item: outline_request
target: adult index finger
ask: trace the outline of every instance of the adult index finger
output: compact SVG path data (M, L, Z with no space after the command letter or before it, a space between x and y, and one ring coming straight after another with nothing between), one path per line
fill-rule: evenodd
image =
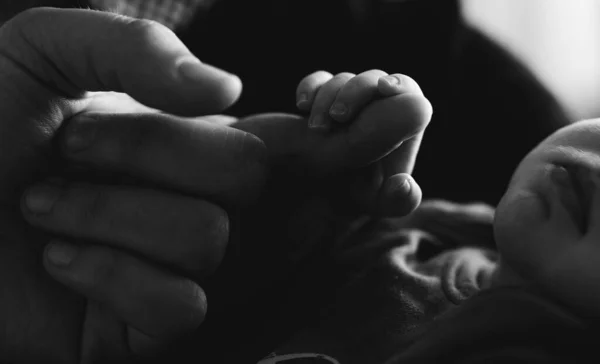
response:
M257 196L263 184L266 172L267 152L263 141L249 133L212 122L160 113L141 113L137 114L81 114L68 121L61 137L63 155L68 160L84 166L128 176L189 194L235 205L251 201Z
M284 164L298 169L301 174L306 170L322 174L328 174L361 168L381 159L397 149L404 142L423 132L430 120L432 112L430 103L425 97L415 94L404 94L376 101L366 107L347 128L331 133L314 133L306 127L304 118L293 115L276 113L256 115L244 118L233 124L232 127L249 132L259 137L267 147L269 162L277 164ZM405 163L396 165L394 174L411 170L415 159L409 154Z

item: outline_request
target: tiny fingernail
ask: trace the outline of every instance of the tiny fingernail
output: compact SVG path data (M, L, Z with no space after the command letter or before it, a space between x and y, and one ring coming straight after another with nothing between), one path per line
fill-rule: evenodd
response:
M309 122L309 128L314 128L312 129L319 128L325 128L326 126L326 119L322 116L324 115L316 115L310 119Z
M390 86L395 87L399 86L401 84L401 80L399 78L392 75L388 75L381 78L383 79L383 80L390 85Z
M387 181L389 183L386 187L386 194L390 195L399 193L400 192L405 195L410 193L411 187L411 185L409 181L405 178L401 180L397 180L399 179L393 177L393 179Z
M71 244L60 242L54 242L49 244L46 253L49 262L56 266L61 267L66 267L70 265L77 255L78 251L77 247Z
M308 100L308 96L306 93L302 93L298 96L296 104L298 108L299 107L302 107Z
M342 116L346 114L348 110L346 106L342 103L335 103L330 109L329 113L333 116Z
M28 209L32 212L36 214L45 214L51 211L53 206L58 199L60 195L60 191L58 188L45 184L47 185L41 185L35 186L29 189L26 193L25 199L25 203Z
M70 122L66 129L66 145L68 150L72 152L77 152L89 148L94 141L96 132L96 120L88 116L80 116Z
M410 181L409 183L408 179L404 179L403 182L401 182L397 188L399 190L406 194L407 194L410 192L411 188Z

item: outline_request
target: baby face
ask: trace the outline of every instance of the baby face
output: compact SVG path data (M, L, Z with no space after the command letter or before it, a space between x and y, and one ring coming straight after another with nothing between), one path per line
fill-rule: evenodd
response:
M502 256L501 271L509 271L522 280L535 284L566 304L570 305L582 313L600 316L600 119L579 122L560 129L545 140L526 156L514 173L507 191L497 208L494 225L494 234Z

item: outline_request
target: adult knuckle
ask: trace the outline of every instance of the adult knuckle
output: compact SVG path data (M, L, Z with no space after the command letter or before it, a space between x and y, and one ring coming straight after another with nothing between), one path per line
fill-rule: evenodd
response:
M113 282L118 279L118 266L116 253L110 249L92 248L92 251L94 255L94 259L92 264L90 277L88 279L89 288L97 290L104 290L111 286Z
M20 27L34 24L38 20L40 16L46 15L49 9L48 7L34 7L25 10L17 14L5 23L6 26L16 26Z
M4 23L2 27L4 29L12 29L15 27L21 27L25 24L30 23L36 18L40 11L40 8L30 8L17 14Z
M39 22L40 16L44 16L48 9L36 7L37 8L30 8L14 16L3 24L0 28L0 47L7 52L14 55L14 53L22 50L25 44L28 44L32 32L34 33L37 28L36 26Z
M105 217L109 206L111 202L110 199L111 199L110 195L106 190L100 189L94 189L87 192L87 197L82 207L81 217L84 223L88 224L92 224Z
M200 275L213 273L219 266L225 254L229 239L229 217L225 210L217 206L208 204L203 204L199 206L200 211L195 214L197 220L192 222L194 227L192 232L190 241L191 251L184 257L186 268Z
M140 160L147 148L147 146L155 141L155 137L157 133L155 129L156 124L150 116L141 116L140 114L139 118L134 119L127 129L127 131L122 134L121 143L121 153L119 153L119 157L125 162L129 160L135 163Z

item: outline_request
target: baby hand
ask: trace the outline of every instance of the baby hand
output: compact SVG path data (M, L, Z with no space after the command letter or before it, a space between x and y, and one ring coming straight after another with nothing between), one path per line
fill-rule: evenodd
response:
M383 71L371 70L358 75L343 73L335 76L323 71L316 72L304 78L298 86L296 95L298 108L310 115L307 128L307 119L301 116L277 113L252 115L239 120L230 126L258 136L266 146L269 165L298 177L325 178L346 201L353 201L362 211L391 216L404 216L418 206L421 198L421 190L411 175L424 131L431 119L432 107L415 81L407 76L399 74L389 75ZM331 129L336 132L324 132Z
M411 78L401 74L395 74L389 75L381 70L370 70L357 75L350 73L340 73L335 76L325 71L318 71L307 76L300 82L297 88L297 106L301 111L310 112L308 122L309 128L323 131L327 131L340 124L347 123L357 117L365 107L374 101L387 97L411 93L422 94L419 85ZM383 113L391 109L382 108L378 113Z
M313 137L317 139L317 143L305 143L311 147L304 150L314 164L334 165L330 160L347 159L347 165L371 165L343 183L353 185L354 194L370 210L381 213L402 216L416 208L421 200L421 190L411 176L423 133L431 117L431 106L424 96L418 84L411 78L402 74L388 74L379 70L369 70L358 75L343 73L335 75L321 70L305 77L298 85L296 96L298 109L309 113L308 126Z

